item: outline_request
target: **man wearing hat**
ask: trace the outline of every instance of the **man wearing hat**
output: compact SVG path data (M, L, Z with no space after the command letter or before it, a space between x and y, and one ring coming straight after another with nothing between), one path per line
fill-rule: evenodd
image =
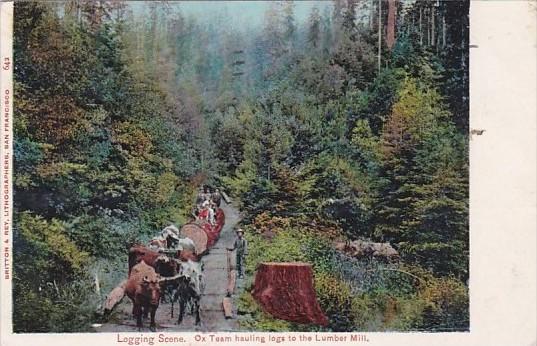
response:
M205 201L205 196L203 187L201 186L199 189L196 200L196 205L199 206Z
M240 278L244 278L244 264L245 256L248 252L247 251L247 241L244 237L244 230L240 228L236 230L237 236L233 245L233 248L227 248L231 251L236 250L236 267Z

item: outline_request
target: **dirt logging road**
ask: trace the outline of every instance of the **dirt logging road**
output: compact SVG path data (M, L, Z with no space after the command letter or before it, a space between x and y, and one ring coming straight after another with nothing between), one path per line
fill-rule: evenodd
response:
M216 331L233 331L238 330L238 323L236 319L236 311L232 310L232 317L228 318L224 315L223 302L228 292L228 262L231 257L231 268L234 268L234 256L228 256L227 249L232 247L235 237L235 228L240 218L238 210L232 205L222 201L221 208L225 214L225 223L218 240L202 258L204 287L200 302L201 325L195 325L195 317L187 312L181 324L177 325L177 318L179 311L178 304L174 304L173 319L171 315L171 302L160 303L156 315L157 330L166 332L181 331L199 331L203 332ZM131 300L125 296L112 312L107 322L93 329L97 332L137 332L136 321L133 317ZM149 331L147 319L144 323L143 331ZM236 307L236 303L230 306ZM233 300L233 294L230 299Z

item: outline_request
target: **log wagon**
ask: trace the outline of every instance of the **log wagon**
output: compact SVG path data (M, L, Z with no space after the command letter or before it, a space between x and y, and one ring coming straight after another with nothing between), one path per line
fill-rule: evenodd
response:
M203 213L200 213L199 219L195 221L186 224L181 228L180 233L182 237L187 237L193 240L195 244L195 254L198 258L202 256L215 244L219 237L225 222L225 214L221 208L217 208L215 212L215 225L211 224Z

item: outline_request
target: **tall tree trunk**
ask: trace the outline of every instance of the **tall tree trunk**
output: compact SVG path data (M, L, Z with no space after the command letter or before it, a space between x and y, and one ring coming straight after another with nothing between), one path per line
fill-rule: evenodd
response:
M382 42L382 0L379 0L378 3L378 71L380 74L381 66L381 62Z
M431 45L434 46L435 46L436 42L435 37L435 9L434 4L431 8Z
M412 13L411 21L411 25L409 27L407 24L407 35L410 36L411 32L415 29L416 25L415 27L415 15L416 14Z
M143 47L144 47L143 43L143 39L144 33L143 29L138 29L136 32L136 37L137 51L137 55L140 57L144 56L144 51ZM139 28L143 28L142 24L141 26L140 24Z
M426 10L427 26L426 24L427 32L427 46L431 46L431 38L430 21L431 23L430 15L430 11L427 7Z
M374 7L375 9L375 0L370 0L369 3L369 30L373 30L373 19L375 16Z
M442 47L445 47L447 42L446 41L446 23L445 14L443 14L442 17Z
M419 28L420 46L424 45L423 44L423 27L422 23L423 19L423 11L421 6L420 5L419 12Z
M396 0L388 0L388 11L387 24L386 43L388 48L391 49L395 43L395 31L396 15L396 11L397 5Z

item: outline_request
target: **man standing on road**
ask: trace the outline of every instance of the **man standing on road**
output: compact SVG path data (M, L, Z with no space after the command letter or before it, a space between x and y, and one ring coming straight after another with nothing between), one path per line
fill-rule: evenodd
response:
M241 279L244 277L245 255L248 253L247 248L247 241L244 237L244 231L240 228L236 231L237 237L233 245L233 248L227 248L231 251L236 250L236 266L239 276Z

